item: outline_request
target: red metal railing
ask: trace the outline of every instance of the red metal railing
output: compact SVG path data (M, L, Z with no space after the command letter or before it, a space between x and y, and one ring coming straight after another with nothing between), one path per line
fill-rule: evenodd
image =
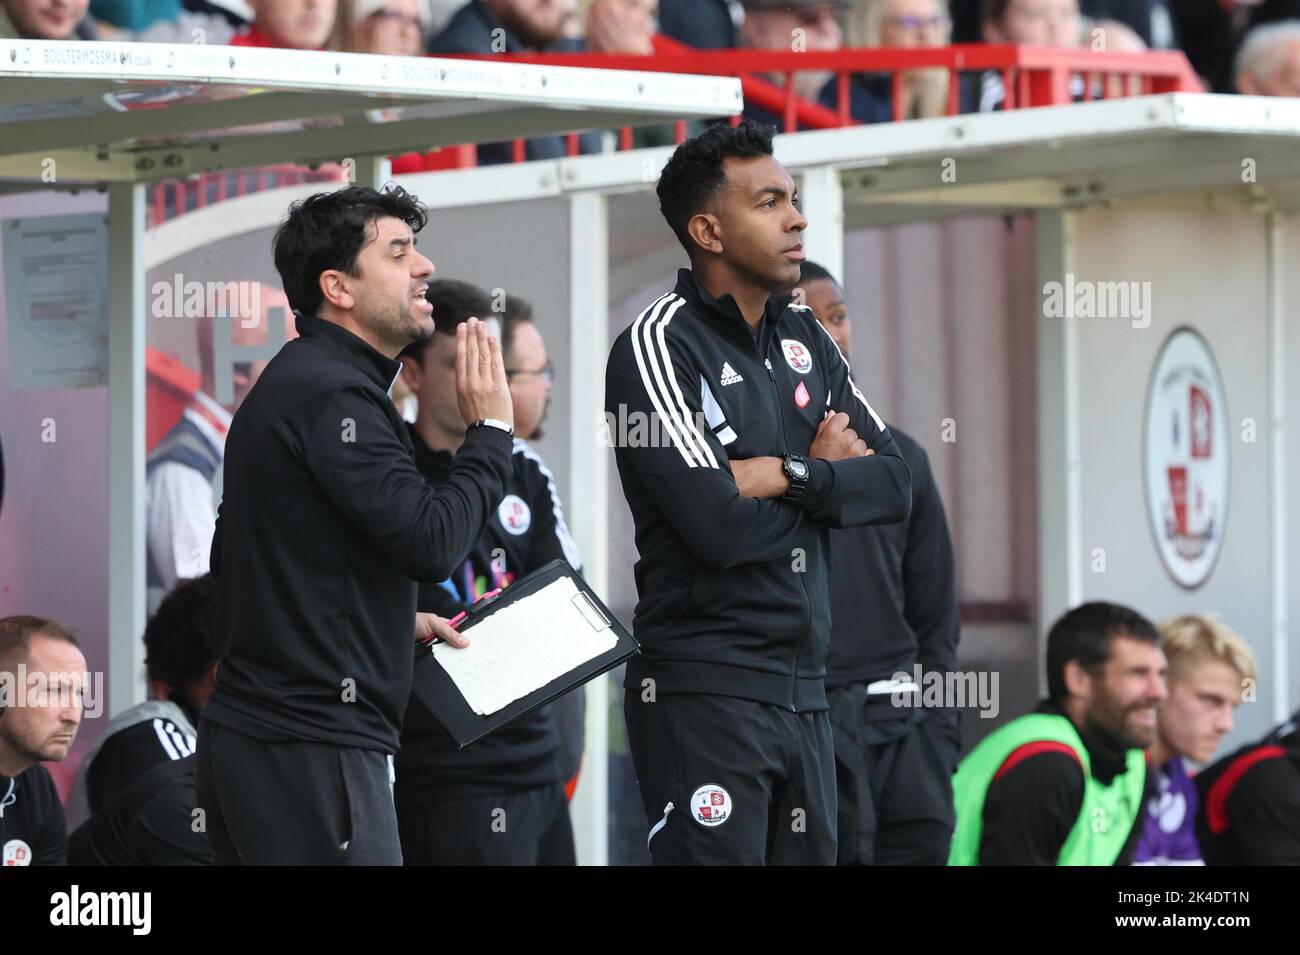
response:
M153 226L185 213L235 197L269 189L309 182L342 182L346 174L341 166L331 164L314 169L290 164L280 165L206 173L181 180L170 180L154 184L149 193L148 224Z
M664 37L656 37L656 56L649 57L590 54L524 54L509 56L509 60L549 65L731 76L739 76L745 101L782 117L784 132L855 125L850 113L849 83L853 74L888 74L891 78L893 119L899 118L904 72L927 68L946 68L949 72L948 115L958 114L960 74L993 70L1001 73L1007 93L1005 109L1071 104L1071 78L1084 77L1085 99L1096 85L1105 99L1117 88L1125 95L1146 95L1173 92L1204 92L1202 84L1181 52L1105 53L1082 49L976 44L963 44L934 48L880 48L811 52L741 50L699 51ZM793 77L807 71L835 73L838 109L833 110L801 98L793 93ZM1122 80L1120 84L1086 82L1110 77ZM767 77L782 77L780 85Z
M1103 53L1079 49L973 44L921 49L879 48L813 52L746 50L698 50L664 37L656 37L654 56L587 54L530 54L470 57L563 66L731 76L739 77L745 102L780 118L783 131L833 128L857 124L850 111L850 85L854 74L889 75L891 86L891 115L896 121L902 113L903 77L908 70L939 68L948 69L948 115L959 113L961 75L995 70L1003 79L1005 110L1067 104L1074 101L1073 86L1086 99L1179 92L1201 92L1204 88L1181 52ZM282 165L256 170L204 174L187 180L154 185L149 218L154 223L235 195L304 182L340 181L338 169ZM474 145L459 145L395 158L394 171L407 172L472 167L478 162ZM794 76L805 71L833 72L837 86L835 110L794 94ZM618 129L617 149L633 149L632 127ZM525 139L512 139L511 160L525 160ZM672 121L675 143L686 139L686 121ZM579 154L579 135L566 134L566 153Z

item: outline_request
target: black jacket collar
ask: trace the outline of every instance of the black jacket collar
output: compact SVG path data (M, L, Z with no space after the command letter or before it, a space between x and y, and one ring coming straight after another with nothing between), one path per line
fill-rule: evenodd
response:
M295 311L295 322L299 335L305 339L318 341L340 352L382 390L388 392L401 368L401 363L380 353L356 335L334 323Z
M675 291L704 314L723 318L730 322L735 322L747 329L751 328L730 292L716 298L699 282L691 268L680 268L678 274L678 281ZM790 295L772 295L766 300L762 328L774 328L792 299Z

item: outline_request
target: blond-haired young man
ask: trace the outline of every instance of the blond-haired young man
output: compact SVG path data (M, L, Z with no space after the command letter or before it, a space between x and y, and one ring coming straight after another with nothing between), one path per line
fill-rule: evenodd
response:
M1164 622L1159 628L1168 666L1166 679L1169 694L1158 710L1156 739L1149 753L1150 779L1146 822L1134 853L1134 864L1177 865L1203 865L1195 830L1197 791L1184 765L1184 759L1200 765L1208 764L1224 737L1233 729L1233 711L1242 701L1247 681L1254 681L1257 672L1254 655L1244 639L1215 617L1203 615L1183 615Z

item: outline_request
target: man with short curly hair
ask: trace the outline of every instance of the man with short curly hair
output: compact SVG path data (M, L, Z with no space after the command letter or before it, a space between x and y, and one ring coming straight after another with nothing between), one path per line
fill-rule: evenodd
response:
M428 214L418 200L395 185L379 190L354 185L294 202L274 238L273 256L301 336L280 348L235 416L227 439L224 490L209 561L218 585L218 634L228 642L217 682L199 724L197 791L217 864L402 864L391 785L391 763L412 684L415 637L435 634L455 646L468 645L444 620L417 614L417 580L445 580L479 538L503 497L513 444L513 412L499 346L476 318L457 329L456 400L467 430L445 483L434 490L415 466L409 433L390 396L403 348L434 331L432 308L424 296L434 266L415 246Z
M888 430L854 383L846 361L809 309L790 300L801 273L803 218L793 178L773 156L771 130L744 120L738 126L716 125L678 147L659 178L661 212L690 258L673 291L657 298L614 343L606 371L606 421L636 532L638 603L633 624L643 652L627 664L625 707L629 742L647 815L649 849L654 863L833 864L837 858L835 772L825 681L831 622L829 528L899 522L910 508L910 474Z

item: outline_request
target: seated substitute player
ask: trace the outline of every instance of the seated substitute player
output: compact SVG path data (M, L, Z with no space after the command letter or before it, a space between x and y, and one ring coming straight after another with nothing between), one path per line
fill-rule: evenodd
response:
M1211 866L1232 865L1275 865L1300 866L1300 711L1295 712L1290 719L1257 742L1246 745L1195 775L1200 805L1197 821L1197 838L1206 864Z
M73 832L68 841L68 864L74 866L146 866L167 865L210 866L213 861L201 810L197 810L195 775L196 757L192 755L179 759L158 763L129 784L87 821Z
M1155 739L1157 706L1166 698L1164 658L1155 626L1137 612L1116 604L1091 601L1069 611L1054 623L1047 638L1048 699L1033 712L1012 720L986 737L963 759L953 780L957 821L949 859L951 865L1128 865L1144 820L1146 753Z
M41 761L63 761L72 745L83 716L83 693L86 686L86 663L74 631L57 621L33 616L13 616L0 619L0 849L0 866L63 865L67 857L67 834L65 817L55 783Z
M67 809L69 827L77 828L158 763L183 760L195 753L199 715L214 687L221 651L216 634L216 582L209 573L183 583L167 594L147 625L144 636L146 672L152 698L119 713L102 732L80 764Z
M1209 763L1223 738L1233 730L1233 712L1243 700L1245 684L1258 676L1254 656L1247 642L1218 619L1208 616L1189 614L1170 619L1159 626L1163 649L1168 662L1168 696L1157 713L1157 735L1150 751L1148 795L1145 825L1135 850L1134 863L1148 865L1202 865L1195 829L1198 801L1194 782L1183 760L1202 765Z

